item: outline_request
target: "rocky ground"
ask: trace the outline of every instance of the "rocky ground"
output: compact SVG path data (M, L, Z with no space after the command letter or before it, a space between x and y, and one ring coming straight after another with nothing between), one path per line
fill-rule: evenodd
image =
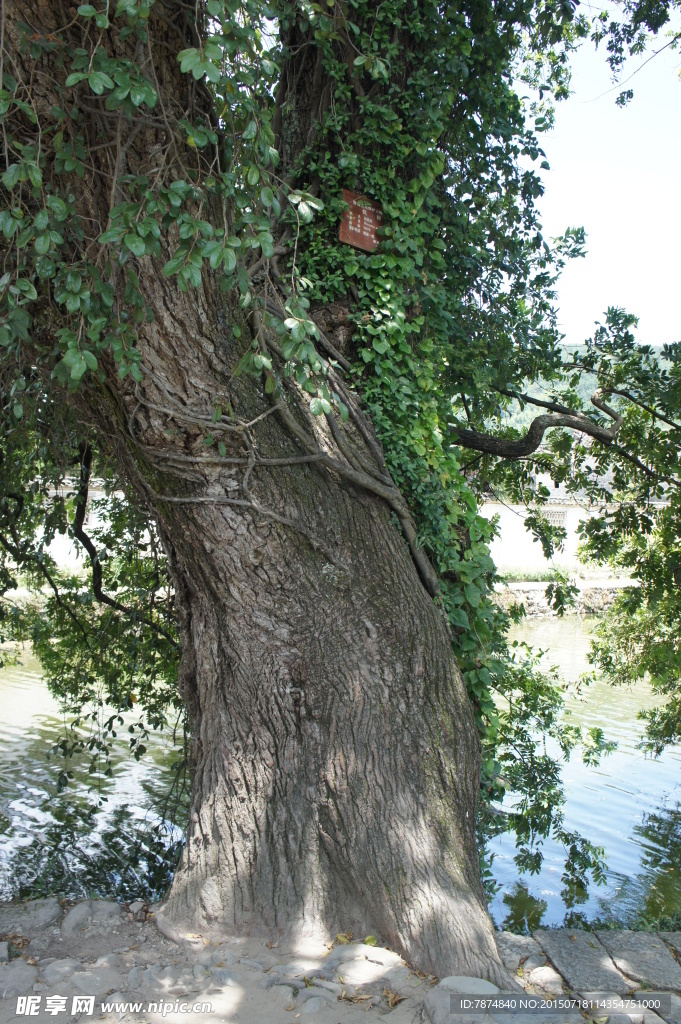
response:
M471 1024L496 1021L517 1024L578 1024L585 1019L612 1024L681 1024L681 933L589 932L565 929L537 931L533 937L498 933L498 947L516 997L529 997L538 1003L535 1013L451 1013L451 996L458 993L494 998L498 990L488 982L470 978L433 979L413 970L394 952L369 944L348 942L320 951L282 948L251 939L236 939L215 944L196 936L177 944L163 935L152 912L142 904L123 905L94 899L71 906L52 898L21 904L0 904L0 1024L30 1016L44 1021L112 1021L247 1024L275 1024L308 1020L328 1024L376 1021L384 1016L390 1024ZM609 996L608 1010L542 1010L541 999L590 996L593 992ZM631 999L654 1002L660 991L670 1005L660 1007L661 1016L632 1006Z

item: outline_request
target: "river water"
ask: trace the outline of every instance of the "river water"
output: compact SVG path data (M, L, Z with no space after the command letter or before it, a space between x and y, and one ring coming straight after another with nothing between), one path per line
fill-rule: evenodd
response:
M567 700L572 723L586 728L600 726L607 739L618 743L617 751L604 757L596 768L584 765L577 749L563 768L562 777L566 796L565 825L604 849L607 866L605 885L590 885L586 900L574 908L589 922L596 920L633 924L681 913L681 746L670 747L658 758L646 756L638 746L645 730L637 712L656 703L649 687L641 681L634 687L613 688L600 681L582 690L582 699ZM497 924L518 928L570 923L570 910L562 896L565 849L550 839L543 842L544 861L539 875L520 875L514 862L515 844L513 837L505 833L488 843L493 856L492 874L500 887L489 908ZM511 636L548 652L544 661L557 666L565 683L574 683L590 668L587 658L591 621L575 616L563 618L523 620Z
M56 741L66 733L59 705L51 696L41 677L39 662L26 649L17 666L0 668L0 896L0 900L52 894L77 898L92 896L153 899L159 897L169 882L181 841L187 799L176 800L168 767L178 757L170 733L152 734L147 744L147 753L137 762L128 756L129 734L124 726L119 732L113 748L113 775L92 788L93 779L78 769L84 760L74 759L74 779L64 792L57 792L57 780L65 765L61 754L51 754Z
M51 893L78 898L87 895L158 899L168 882L180 847L187 800L169 801L169 763L178 756L169 733L152 736L139 763L126 756L129 735L123 728L115 742L113 778L103 780L101 791L89 789L86 775L76 772L74 782L65 793L56 793L56 780L64 762L59 755L47 758L63 725L59 707L41 679L39 665L26 651L19 666L0 671L0 900ZM660 758L646 757L638 747L644 729L636 713L655 702L647 685L615 689L599 682L584 690L584 699L569 701L573 723L588 727L598 725L619 747L596 767L584 766L577 750L562 770L566 793L565 824L605 850L607 863L606 882L603 886L590 885L586 900L576 908L588 921L613 919L625 923L657 920L661 914L681 913L681 747L668 748ZM514 862L515 841L504 833L489 842L493 875L499 888L489 907L497 924L517 928L564 924L570 911L562 895L565 850L550 839L543 842L543 866L539 875L520 875ZM548 651L547 660L559 666L564 681L574 683L587 668L590 623L575 616L562 619L524 620L513 636Z

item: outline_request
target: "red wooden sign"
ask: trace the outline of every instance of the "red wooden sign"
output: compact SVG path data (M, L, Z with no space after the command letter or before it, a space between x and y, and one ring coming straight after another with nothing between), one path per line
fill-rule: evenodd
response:
M362 250L371 252L375 250L379 243L376 233L377 229L383 224L383 215L380 205L367 198L343 188L342 192L343 200L349 205L342 215L339 236L340 241Z

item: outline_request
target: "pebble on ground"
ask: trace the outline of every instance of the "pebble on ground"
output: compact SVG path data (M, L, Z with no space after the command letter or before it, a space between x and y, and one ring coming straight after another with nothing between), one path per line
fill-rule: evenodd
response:
M543 1000L607 994L609 1010L585 1014L572 1010L509 1015L496 1008L485 1014L451 1012L460 996L494 999L500 991L488 981L467 977L431 978L411 969L398 954L378 945L350 942L325 949L303 951L244 938L213 942L198 937L177 944L160 932L153 909L140 902L123 905L103 900L89 900L70 906L50 898L22 903L0 904L0 1024L31 1018L40 1021L174 1024L277 1024L316 1021L322 1024L368 1024L385 1018L387 1024L557 1024L581 1024L585 1019L616 1024L681 1024L681 933L589 932L572 929L540 930L529 937L497 932L497 944L514 996ZM641 1011L641 999L659 1009Z

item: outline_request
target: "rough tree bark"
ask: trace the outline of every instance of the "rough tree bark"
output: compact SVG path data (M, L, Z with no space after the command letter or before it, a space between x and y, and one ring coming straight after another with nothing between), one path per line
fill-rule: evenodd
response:
M175 578L182 642L180 685L190 711L194 749L193 796L186 848L164 910L173 925L212 932L326 938L349 927L357 937L374 932L419 968L436 973L502 977L479 875L475 827L480 742L443 615L428 593L405 516L382 492L393 492L376 465L373 493L336 444L329 425L313 420L293 390L273 404L255 377L234 376L235 366L258 326L206 280L202 289L183 294L160 274L160 262L146 258L136 268L154 320L139 327L144 379L138 386L108 366L106 384L89 383L75 400L159 524ZM93 98L92 166L77 197L85 220L92 218L95 236L105 227L112 187L108 151L100 142L119 133L114 174L138 173L168 141L159 118L133 139L134 127L121 125ZM54 80L48 54L30 69L18 49L19 20L48 37L73 15L41 0L28 4L7 0L5 38L16 74L32 75L37 106L47 110L54 101ZM187 85L176 72L178 18L168 4L158 31L172 43L154 50L158 79L171 83L180 108ZM304 91L297 106L312 122L322 94L315 78L300 77ZM367 428L350 430L348 438L369 462L377 450ZM228 449L225 458L209 455L202 441L207 429L217 433ZM235 414L214 427L209 418L216 399ZM46 305L41 322L46 339L55 325L54 311ZM244 331L238 343L231 331L237 321Z

